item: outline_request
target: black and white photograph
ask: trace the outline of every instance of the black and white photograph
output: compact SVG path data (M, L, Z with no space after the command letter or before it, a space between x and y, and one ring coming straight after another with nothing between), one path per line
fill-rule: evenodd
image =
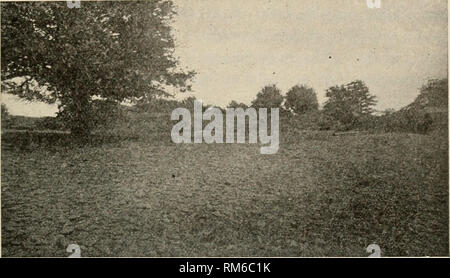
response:
M285 258L449 257L448 2L443 0L144 0L136 1L1 1L1 257L78 258ZM215 270L187 264L178 267L177 272L201 272L211 276ZM245 267L251 272L270 272L269 266L256 262Z

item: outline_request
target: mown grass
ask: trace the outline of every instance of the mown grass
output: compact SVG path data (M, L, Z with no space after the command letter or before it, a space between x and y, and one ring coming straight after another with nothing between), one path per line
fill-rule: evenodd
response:
M246 144L160 144L138 141L123 141L119 143L107 143L82 147L48 146L29 149L2 148L2 256L67 256L65 249L69 243L81 244L82 256L368 256L364 249L371 243L379 243L383 256L427 256L448 255L448 147L446 137L406 134L382 134L342 136L333 136L325 132L306 133L283 139L278 154L261 156L258 145Z

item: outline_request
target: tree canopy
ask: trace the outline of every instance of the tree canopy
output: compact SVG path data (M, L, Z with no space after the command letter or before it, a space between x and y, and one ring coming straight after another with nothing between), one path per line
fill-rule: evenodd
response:
M239 104L237 101L233 100L227 105L227 108L238 108L247 109L248 107L247 105L241 102Z
M295 113L300 114L307 113L305 112L318 110L318 102L316 93L313 88L311 88L305 85L296 85L289 90L286 95L285 108Z
M408 106L414 106L418 108L430 108L428 109L437 108L442 108L447 109L448 105L448 79L432 79L428 80L426 84L424 84L420 89L420 93L412 104Z
M448 79L430 79L420 89L419 94L413 102L398 111L387 115L384 118L388 130L400 130L412 132L425 133L433 129L437 129L446 130L448 126Z
M361 117L369 115L373 113L373 107L376 103L376 97L370 94L369 90L363 81L357 80L345 85L331 87L326 92L327 101L325 103L323 110L327 115L331 116L342 124L350 127L356 125Z
M250 106L257 108L279 108L283 102L284 99L282 95L281 96L281 91L276 85L272 84L273 85L268 85L262 88L262 90L257 94L256 99L252 101L252 105Z
M179 69L178 60L173 56L175 44L171 32L171 23L175 14L172 1L156 1L116 2L118 1L82 2L81 8L68 8L65 2L1 2L2 11L1 24L1 60L2 90L31 101L36 100L51 103L59 103L60 110L69 114L68 123L73 133L88 134L92 128L91 121L93 116L91 106L93 98L107 99L117 102L167 95L166 86L178 87L182 90L190 90L188 82L196 73Z

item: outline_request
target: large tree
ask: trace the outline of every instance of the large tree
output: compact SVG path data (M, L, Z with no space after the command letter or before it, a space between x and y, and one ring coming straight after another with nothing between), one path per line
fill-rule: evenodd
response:
M299 114L303 114L309 111L313 111L318 110L318 104L317 97L316 93L313 88L311 88L305 85L296 85L289 90L286 95L285 108L295 113Z
M373 107L376 103L376 97L370 94L369 90L363 81L357 80L345 85L331 87L326 92L327 101L326 101L323 109L325 113L341 123L341 124L350 128L358 124L361 117L369 115L373 113Z
M68 8L66 2L17 2L1 3L1 58L2 90L31 101L35 100L59 104L60 112L65 111L68 126L75 135L87 137L92 129L95 116L92 107L93 100L100 98L119 103L125 100L148 98L157 95L167 95L164 89L168 86L178 87L182 90L190 89L187 82L195 73L179 70L178 62L173 53L175 44L171 32L171 24L175 13L172 1L129 1L82 2L80 8Z

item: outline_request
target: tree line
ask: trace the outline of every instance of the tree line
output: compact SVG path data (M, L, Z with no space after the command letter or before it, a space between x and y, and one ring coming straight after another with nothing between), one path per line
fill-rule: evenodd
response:
M168 93L168 87L177 88L182 92L190 91L195 71L180 68L178 59L174 55L175 44L172 29L172 21L176 12L172 1L156 0L150 1L116 2L86 2L80 9L69 9L65 2L2 2L1 33L1 90L27 100L58 104L59 110L57 118L77 138L87 138L97 126L116 118L121 103L128 101L143 109L170 107L174 105L192 105L193 99L189 98L180 102L174 100L168 101L162 98L174 96ZM264 86L250 105L256 108L280 108L281 114L291 118L309 114L308 121L316 123L319 129L341 129L345 130L378 125L393 130L406 125L409 131L426 132L435 120L432 108L436 104L440 110L443 104L447 105L448 92L446 80L431 80L423 87L417 100L412 104L383 118L372 116L376 99L362 80L356 80L344 85L331 86L326 92L327 99L320 110L315 90L307 85L297 85L288 90L285 95L273 84ZM248 107L244 104L233 101L227 107Z
M332 86L326 90L326 100L320 110L316 91L307 85L296 85L291 88L283 95L281 90L274 84L267 85L257 94L255 99L251 102L250 107L270 107L279 108L283 116L296 118L300 120L290 124L302 126L308 126L313 129L332 130L375 129L389 132L398 131L425 133L438 126L445 129L447 120L448 79L431 79L420 88L417 98L410 104L397 111L390 109L374 115L377 98L371 94L366 84L361 80L356 80L347 84ZM239 108L247 108L246 104L233 101L229 103L228 107ZM311 125L306 124L299 121L309 121Z

